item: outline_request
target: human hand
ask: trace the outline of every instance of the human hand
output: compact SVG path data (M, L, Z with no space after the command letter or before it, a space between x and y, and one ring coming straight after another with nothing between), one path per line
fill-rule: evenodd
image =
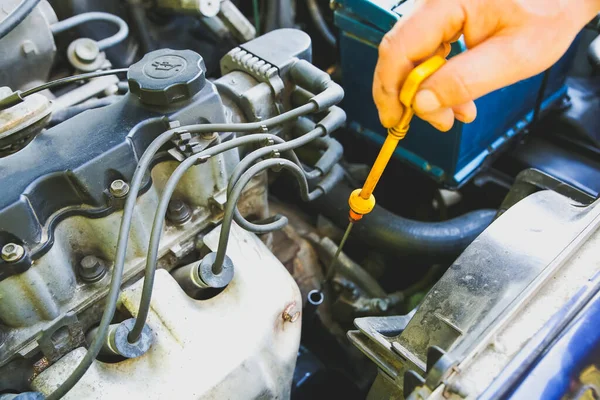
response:
M454 57L422 84L414 100L413 107L417 115L443 132L452 128L455 119L466 123L473 122L477 113L474 100L490 92L543 72L557 61L566 51L578 33L600 10L600 0L417 0L415 8L410 15L404 16L383 39L379 47L379 57L374 76L373 94L381 122L386 127L393 127L399 122L403 109L399 99L400 90L408 73L420 62L436 54L448 55L449 49L448 43L455 42L462 34L468 50Z

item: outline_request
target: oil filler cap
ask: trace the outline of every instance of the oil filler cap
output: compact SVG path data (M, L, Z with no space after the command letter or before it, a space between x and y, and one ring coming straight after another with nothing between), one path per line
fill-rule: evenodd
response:
M143 103L160 106L166 106L176 102L191 98L205 86L205 75L206 69L203 58L196 52L189 50L160 49L146 54L141 60L130 67L128 73L128 81L130 92L138 97Z

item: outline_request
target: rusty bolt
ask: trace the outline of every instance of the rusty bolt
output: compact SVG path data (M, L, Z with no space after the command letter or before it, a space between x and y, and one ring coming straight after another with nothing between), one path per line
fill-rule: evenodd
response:
M2 247L1 258L6 262L15 262L20 260L24 256L25 252L24 248L18 244L12 243L8 243Z
M80 263L79 274L85 282L96 282L103 278L107 271L106 265L101 259L97 257L92 255L88 255L83 258Z
M300 312L292 312L292 311L296 304L295 302L292 302L285 308L282 314L282 319L283 317L284 322L289 322L293 323L293 322L297 321L300 316Z
M128 194L129 190L129 185L124 181L119 179L114 181L113 181L110 186L110 191L112 195L118 198L120 198L124 197Z

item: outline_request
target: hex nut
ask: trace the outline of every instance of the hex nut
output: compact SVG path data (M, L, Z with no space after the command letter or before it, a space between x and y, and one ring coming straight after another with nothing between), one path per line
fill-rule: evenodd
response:
M24 257L25 253L25 249L20 245L13 243L9 243L2 246L1 257L5 262L14 262L18 261Z
M129 192L130 187L129 186L126 182L120 179L113 181L110 186L110 191L112 195L118 198L122 198L126 196Z

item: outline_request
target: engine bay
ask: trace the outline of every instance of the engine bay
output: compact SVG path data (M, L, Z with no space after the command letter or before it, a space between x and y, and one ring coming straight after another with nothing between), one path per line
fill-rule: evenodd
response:
M375 192L378 201L346 230L350 196L365 181L386 137L371 96L377 48L384 34L414 6L414 1L338 0L334 1L130 0L0 0L0 219L0 399L225 398L229 399L344 398L352 399L595 398L600 392L600 333L589 327L600 312L600 129L596 112L600 101L597 55L599 24L591 21L561 60L547 71L476 100L479 115L473 124L456 123L450 132L440 132L415 117L408 134L393 151ZM452 45L451 57L468 50L461 39Z

